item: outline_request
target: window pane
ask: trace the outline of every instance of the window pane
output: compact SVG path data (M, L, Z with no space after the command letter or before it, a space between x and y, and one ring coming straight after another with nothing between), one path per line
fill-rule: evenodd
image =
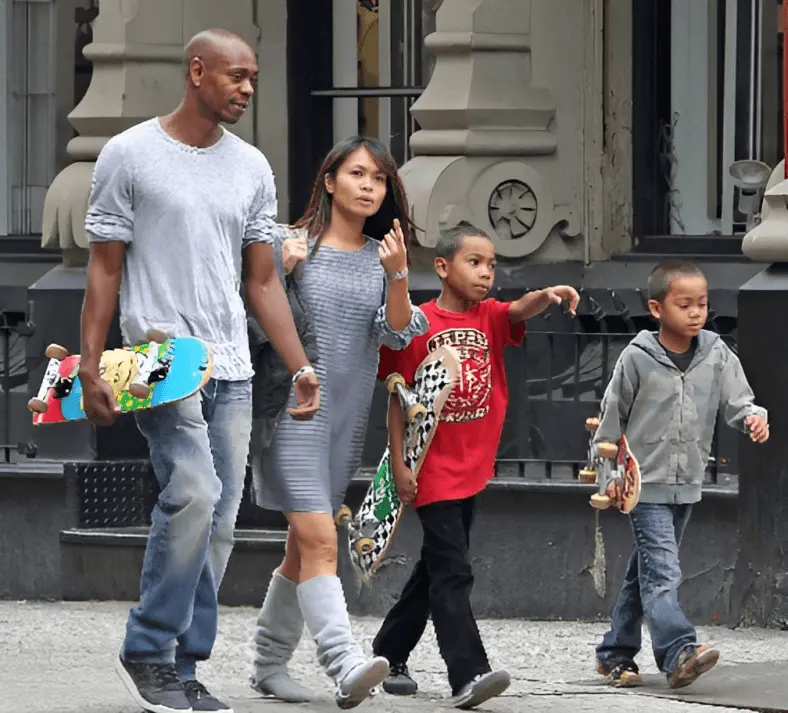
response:
M712 234L730 235L745 232L747 216L738 211L739 191L729 170L735 161L754 159L774 165L776 144L774 109L782 116L782 99L774 94L779 91L776 27L777 9L773 0L756 0L744 3L734 0L667 0L647 8L634 0L635 34L633 65L633 127L635 147L634 186L634 222L637 234L707 235Z

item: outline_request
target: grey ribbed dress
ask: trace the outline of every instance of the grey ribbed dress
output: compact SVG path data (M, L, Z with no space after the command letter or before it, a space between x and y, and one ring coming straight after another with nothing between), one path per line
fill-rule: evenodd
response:
M428 331L428 321L419 307L413 307L411 321L402 332L394 332L385 320L386 277L378 255L378 242L368 239L364 247L353 252L321 245L304 264L299 283L315 325L319 358L315 368L321 384L321 406L311 421L297 421L284 412L273 437L269 460L262 483L256 483L258 504L267 509L285 512L336 512L342 504L349 482L359 467L377 371L381 343L395 349L404 349L414 337ZM296 404L292 389L289 404Z

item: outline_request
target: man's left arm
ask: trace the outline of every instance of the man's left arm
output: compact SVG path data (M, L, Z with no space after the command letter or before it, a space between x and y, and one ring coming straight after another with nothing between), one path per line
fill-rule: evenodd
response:
M527 293L517 300L509 303L509 319L512 324L523 322L539 314L552 304L560 304L566 300L570 313L574 315L579 302L579 295L573 287L565 285L558 285Z

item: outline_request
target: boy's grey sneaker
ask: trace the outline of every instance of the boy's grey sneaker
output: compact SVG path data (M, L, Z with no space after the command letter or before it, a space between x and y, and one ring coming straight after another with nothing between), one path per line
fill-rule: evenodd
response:
M132 697L139 706L150 713L192 713L192 708L173 664L155 664L127 662L118 657L116 661L116 671Z
M450 705L455 708L462 709L471 709L504 692L509 686L511 682L510 676L505 669L477 675L471 682L466 685L450 699Z
M384 681L382 685L384 691L389 694L402 696L415 695L418 690L418 686L414 679L410 676L407 665L403 663L391 665L389 676Z
M614 687L624 688L641 686L644 682L640 675L638 665L633 661L624 661L612 666L605 664L598 660L597 663L597 670L601 675L605 676L609 684Z
M203 684L196 680L188 680L182 683L184 691L194 713L234 713L230 707L219 700L209 692Z

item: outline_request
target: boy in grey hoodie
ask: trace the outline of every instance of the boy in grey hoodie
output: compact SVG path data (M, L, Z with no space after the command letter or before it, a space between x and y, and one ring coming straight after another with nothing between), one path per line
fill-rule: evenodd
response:
M728 424L749 434L752 440L761 444L769 438L767 412L753 403L753 395L738 358L716 334L702 329L707 319L708 285L698 266L681 261L667 261L655 267L648 282L650 312L659 323L658 333L642 330L622 352L602 401L600 425L593 442L616 442L624 432L640 466L642 481L640 502L630 515L635 546L617 603L612 614L611 626L597 649L597 669L614 686L635 686L642 683L634 660L641 647L641 627L644 617L650 629L654 656L659 669L666 674L671 689L689 685L715 665L720 652L697 641L696 632L679 605L678 590L682 576L677 552L694 503L699 500L719 408Z

